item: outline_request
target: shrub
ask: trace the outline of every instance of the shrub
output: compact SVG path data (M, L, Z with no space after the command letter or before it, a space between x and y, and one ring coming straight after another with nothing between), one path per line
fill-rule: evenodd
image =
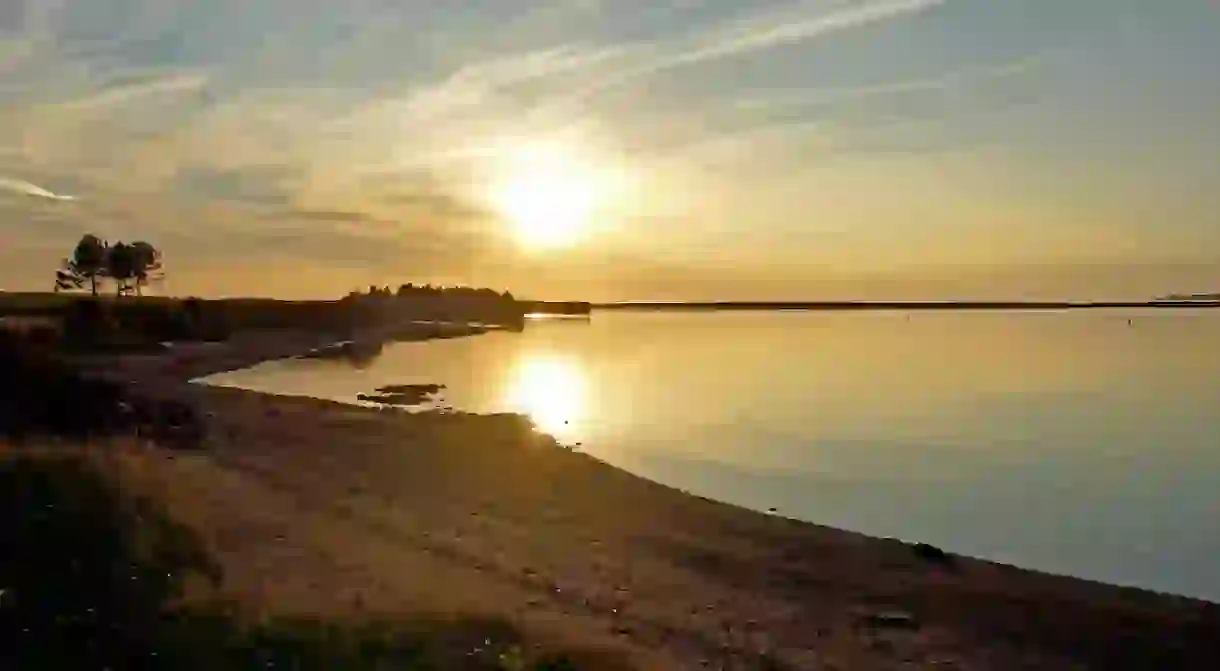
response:
M37 433L78 437L107 433L117 429L122 420L121 403L123 395L121 386L111 381L85 376L54 354L50 347L29 342L19 335L0 332L0 434L18 438Z
M0 463L0 620L0 668L148 668L153 665L163 627L161 619L165 605L178 596L186 578L195 572L217 578L217 572L193 533L171 521L148 501L126 497L82 457L45 456L8 458Z
M74 300L67 305L63 315L62 328L63 345L71 349L90 349L98 347L112 340L118 331L118 325L108 305L99 299L87 298Z

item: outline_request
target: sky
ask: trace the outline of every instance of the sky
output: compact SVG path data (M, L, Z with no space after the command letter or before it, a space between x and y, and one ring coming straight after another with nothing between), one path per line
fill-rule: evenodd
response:
M167 293L327 298L364 286L411 281L501 287L539 298L590 300L1072 298L1128 298L1220 290L1220 6L1215 0L508 0L478 2L390 0L6 0L0 4L0 289L49 290L56 265L87 231L110 240L148 239L165 252ZM565 246L526 244L516 217L579 208L579 233Z

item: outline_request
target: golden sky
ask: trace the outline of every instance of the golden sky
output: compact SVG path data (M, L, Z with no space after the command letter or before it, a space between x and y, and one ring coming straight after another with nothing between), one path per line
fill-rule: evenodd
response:
M169 293L330 297L370 283L433 282L491 285L538 297L602 300L715 299L1144 297L1179 291L1220 291L1220 78L1220 11L1209 0L1012 0L850 0L685 1L511 0L468 7L417 0L354 0L339 7L323 0L17 0L0 5L0 288L49 289L53 268L85 231L113 240L144 238L164 248Z

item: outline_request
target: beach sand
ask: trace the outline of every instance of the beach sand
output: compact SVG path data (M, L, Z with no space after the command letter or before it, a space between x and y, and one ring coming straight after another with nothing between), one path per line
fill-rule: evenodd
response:
M209 451L190 455L151 450L139 453L134 483L166 502L171 514L200 531L225 569L224 595L259 613L352 616L452 613L507 617L545 640L625 651L644 669L1220 669L1220 606L1060 577L959 557L943 561L908 545L748 511L663 487L558 446L517 417L401 412L186 384L185 380L309 349L310 337L275 334L126 360L111 369L164 393L191 395L212 415Z

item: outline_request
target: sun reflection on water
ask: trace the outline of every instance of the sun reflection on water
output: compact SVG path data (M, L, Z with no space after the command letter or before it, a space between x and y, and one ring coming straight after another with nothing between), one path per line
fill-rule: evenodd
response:
M549 354L529 354L520 359L511 371L506 389L506 403L512 410L529 416L538 429L563 441L571 441L576 437L579 424L584 416L586 400L586 382L582 370L574 360Z

